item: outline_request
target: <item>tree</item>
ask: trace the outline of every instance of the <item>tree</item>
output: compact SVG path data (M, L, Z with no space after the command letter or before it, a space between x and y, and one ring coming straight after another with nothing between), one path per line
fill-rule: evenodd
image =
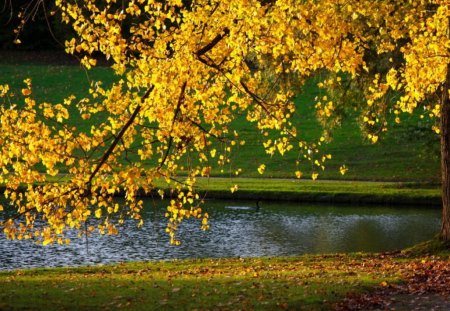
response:
M420 106L443 123L433 129L442 136L443 194L443 222L441 238L450 240L449 185L448 175L449 157L448 115L450 103L448 98L449 28L449 8L446 0L413 1L387 0L371 1L315 0L280 0L276 1L236 0L219 1L135 0L126 2L86 0L82 1L55 0L63 21L73 27L76 37L66 42L66 52L79 56L86 69L95 66L98 52L106 56L119 81L107 89L99 82L92 84L89 98L76 99L72 95L60 104L38 103L33 99L31 81L25 80L26 86L22 91L24 103L15 105L6 85L0 89L4 104L1 108L0 164L3 171L0 181L8 186L5 195L17 208L17 213L2 223L9 238L33 238L43 243L64 242L64 232L71 228L116 232L116 224L129 217L139 220L142 202L137 195L139 189L162 193L155 181L163 179L176 193L168 207L168 229L172 243L180 243L175 234L177 227L183 219L191 217L202 219L202 229L208 228L208 215L201 210L194 185L198 176L208 176L212 165L222 165L227 162L234 146L242 143L237 132L230 127L232 120L243 114L264 134L275 130L279 135L263 143L269 154L299 150L320 169L328 157L317 150L321 142L305 142L292 123L296 108L291 100L302 83L320 72L329 74L322 86L331 90L344 89L343 80L354 81L362 90L363 100L358 103L371 141L376 142L380 132L387 128L387 113L411 112ZM320 98L316 104L318 115L325 120L337 115L343 102ZM92 124L89 132L81 132L68 118L79 113L79 122ZM122 189L127 203L120 207L112 197ZM85 224L93 215L103 221L95 228ZM67 174L63 182L53 182L51 176L59 176L60 171ZM187 177L180 179L177 172L187 168ZM18 190L21 184L27 185L24 192ZM215 148L213 142L219 142L223 148Z

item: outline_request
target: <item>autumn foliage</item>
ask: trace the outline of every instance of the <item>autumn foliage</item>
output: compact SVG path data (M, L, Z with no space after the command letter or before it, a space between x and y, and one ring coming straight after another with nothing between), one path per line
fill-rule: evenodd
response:
M142 202L137 191L164 193L154 185L157 180L164 180L174 193L167 210L168 228L172 243L177 244L176 229L183 219L193 217L200 219L202 229L208 229L208 216L199 205L201 199L195 191L196 178L208 175L212 166L226 165L235 146L245 143L231 126L233 120L242 115L266 137L264 147L269 155L298 151L304 161L310 161L314 167L310 177L317 178L329 156L320 152L320 146L327 137L318 137L316 141L305 141L291 121L297 116L293 99L304 82L320 73L325 77L318 85L335 95L356 83L364 95L357 105L369 139L375 143L383 131L387 130L387 115L394 114L398 123L402 112L411 112L420 107L426 117L440 117L441 106L440 93L449 91L444 88L450 55L449 24L450 8L447 0L411 1L353 1L335 0L313 1L284 0L274 1L243 0L209 1L154 0L106 1L87 0L81 1L55 0L63 22L72 26L77 36L66 42L66 51L79 57L81 64L88 69L95 66L99 55L106 57L119 80L109 88L98 81L92 83L89 98L76 98L70 95L61 103L38 103L33 98L32 81L26 80L21 94L13 97L7 85L0 86L1 109L0 164L2 171L0 182L7 185L5 195L17 211L1 224L8 238L26 239L32 238L43 243L65 242L64 232L71 228L115 234L118 224L131 217L141 223ZM324 122L335 120L346 103L338 95L316 98L317 115ZM80 131L76 124L69 124L69 112L72 118L91 124L89 132ZM116 203L113 196L120 191L125 193L126 202L123 206ZM93 226L86 224L90 217L101 219L100 224ZM62 173L67 174L63 182L54 179ZM179 178L179 171L188 171L186 178ZM302 177L303 172L295 171L292 176ZM440 129L437 123L433 128L439 134ZM136 156L129 162L131 152ZM276 138L268 134L277 132Z

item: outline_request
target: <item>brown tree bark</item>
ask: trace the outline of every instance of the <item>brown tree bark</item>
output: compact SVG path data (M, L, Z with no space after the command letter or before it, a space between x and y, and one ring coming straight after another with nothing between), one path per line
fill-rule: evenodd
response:
M449 96L450 82L450 63L447 67L447 74L445 83L444 83L441 95L441 146L441 163L442 185L442 202L443 206L442 213L442 225L440 233L440 238L445 241L450 242L450 100Z

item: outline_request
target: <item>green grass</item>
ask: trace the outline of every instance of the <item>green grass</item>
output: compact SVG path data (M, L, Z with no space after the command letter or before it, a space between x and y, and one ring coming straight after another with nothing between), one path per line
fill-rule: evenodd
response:
M197 178L196 191L209 199L258 200L292 201L303 202L344 203L367 204L375 203L380 204L407 205L441 206L441 188L436 184L409 182L387 182L323 180L287 179L271 178L213 177L211 178ZM155 186L166 191L166 197L171 197L171 190L163 180L155 181ZM49 178L54 182L67 182L67 175ZM231 188L238 185L238 190L232 193ZM152 196L156 193L146 194L142 191L140 195L144 196L148 195ZM183 182L183 177L178 180Z
M284 200L310 202L347 203L417 204L429 205L428 206L441 204L441 195L440 190L437 186L411 183L387 182L335 181L312 181L293 179L273 179L239 178L234 179L226 178L218 178L206 179L207 178L198 180L199 192L204 192L209 197L236 199ZM238 191L232 194L230 190L236 183L238 186Z
M256 309L261 310L290 309L301 310L327 310L332 308L335 303L342 300L349 293L364 293L380 287L380 284L394 284L403 282L405 277L404 273L416 267L416 263L427 261L431 257L401 256L397 257L375 254L335 254L333 255L307 255L298 257L210 259L199 259L153 262L141 262L89 267L45 269L35 269L0 272L0 310L87 310L98 309L113 310L117 309L134 310L189 310L193 309L212 310ZM439 252L439 256L445 259L450 255L448 248ZM432 260L438 259L435 252Z
M433 255L437 254L446 257L450 256L450 242L443 241L437 238L431 240L420 243L404 250L402 250L402 253L412 258L417 257Z
M258 309L271 310L279 308L302 309L329 309L332 303L342 299L348 291L357 292L364 291L385 281L390 283L399 281L398 271L379 269L370 269L372 260L368 255L307 256L288 258L222 259L211 259L119 264L110 266L27 270L0 273L0 309L16 310L20 309L53 310L123 309L136 310L187 310L197 308L204 310L221 309Z
M403 181L430 182L439 182L439 144L438 137L432 133L428 122L419 119L418 115L404 116L404 122L391 128L376 145L365 142L354 119L347 120L334 133L334 140L323 147L324 152L333 154L333 159L327 162L327 170L319 172L319 178L326 179L354 180ZM86 71L78 66L50 66L36 63L22 62L11 64L11 59L0 61L0 84L9 83L18 93L23 85L22 81L26 77L31 77L33 81L34 95L38 101L58 102L70 94L80 97L86 94L91 80L104 80L107 85L117 79L109 68L101 67ZM242 168L242 177L261 177L256 170L260 163L265 163L267 167L264 177L280 177L285 178L294 177L295 163L299 155L295 152L291 152L284 156L275 156L271 158L265 154L262 145L263 138L253 125L240 118L233 125L240 133L241 137L247 141L246 145L238 147L232 157L231 164L221 168L214 168L213 176L233 176L236 169ZM298 109L293 121L298 125L300 134L308 139L317 139L323 131L314 117L314 97L322 94L313 82L309 82L296 101ZM307 179L312 170L311 163L306 162L299 167L304 172ZM73 117L69 123L79 125L83 131L90 126ZM350 169L344 177L339 174L339 167L345 163Z

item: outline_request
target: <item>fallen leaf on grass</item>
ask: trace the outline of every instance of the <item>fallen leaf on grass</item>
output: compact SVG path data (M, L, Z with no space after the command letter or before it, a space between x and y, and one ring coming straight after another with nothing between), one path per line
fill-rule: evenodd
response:
M394 301L396 296L401 295L427 297L431 295L439 295L442 297L450 297L450 261L431 258L426 258L416 262L391 264L382 266L383 269L391 269L395 266L400 273L404 283L399 285L390 285L387 281L383 281L379 284L380 288L371 293L357 294L349 293L344 301L335 306L335 310L356 310L378 308L385 309ZM412 299L402 303L409 303L411 308L415 308L417 302Z

